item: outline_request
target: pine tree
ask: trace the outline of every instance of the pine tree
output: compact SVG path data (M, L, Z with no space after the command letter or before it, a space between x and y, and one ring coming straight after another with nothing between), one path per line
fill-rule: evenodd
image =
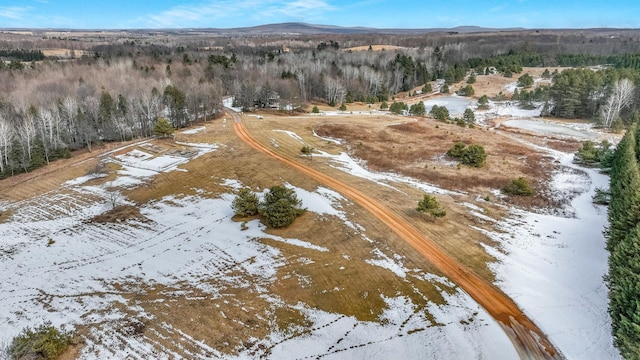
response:
M250 189L246 188L241 188L238 192L232 203L232 208L235 214L242 217L252 216L258 214L259 199L257 195L253 193Z
M609 218L610 226L607 232L607 247L610 252L608 281L609 295L609 312L612 322L612 331L615 344L625 359L640 359L640 190L640 170L638 164L639 149L636 140L638 134L637 123L634 123L619 143L613 156L610 181L611 201L609 207Z
M296 218L305 212L305 209L301 207L302 203L298 198L294 190L286 188L282 186L272 186L264 196L263 200L259 205L259 212L265 219L267 226L275 228L286 227L293 223Z
M433 222L437 218L446 216L446 210L442 207L434 196L428 194L424 194L423 199L419 201L417 206L416 211L423 213L427 213L427 214L431 215Z
M156 123L153 130L154 134L161 137L167 137L171 135L175 130L168 120L164 118L160 118Z

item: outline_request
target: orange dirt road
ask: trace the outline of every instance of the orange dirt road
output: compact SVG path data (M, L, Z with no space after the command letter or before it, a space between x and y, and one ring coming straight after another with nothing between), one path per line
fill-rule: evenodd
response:
M517 351L522 359L563 359L562 355L558 352L545 335L517 306L510 298L494 286L466 268L444 252L441 248L427 238L413 226L395 214L375 200L359 191L320 172L279 154L252 138L243 124L239 114L228 111L234 120L234 130L240 138L255 149L296 169L302 173L339 192L365 208L384 223L421 253L450 279L457 284L485 309L494 319L498 321L514 344Z

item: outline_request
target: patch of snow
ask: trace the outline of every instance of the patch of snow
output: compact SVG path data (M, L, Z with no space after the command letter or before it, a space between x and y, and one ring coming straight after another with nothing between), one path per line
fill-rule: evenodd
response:
M370 259L364 260L368 263L372 265L381 267L387 269L391 271L399 277L405 278L407 270L402 266L402 264L395 261L378 249L377 248L372 251L379 259Z
M303 144L305 144L304 143L303 139L294 132L285 130L271 130L274 132L280 132L285 133L291 137L292 138L298 141Z
M183 134L195 134L199 132L207 130L205 129L207 128L203 126L192 129L188 130L187 130L180 132Z
M467 202L463 202L462 205L478 212L484 212L484 209L481 208L474 204Z
M342 145L342 142L336 139L327 137L322 137L318 135L315 131L313 131L313 135L325 141L330 142L331 142L338 145Z
M438 97L430 99L423 101L427 113L430 112L434 105L441 106L445 106L449 112L452 117L457 116L461 116L467 108L470 108L473 102L467 98L456 95L446 96Z
M331 166L337 169L347 172L352 175L370 180L378 184L390 188L394 188L388 183L404 183L419 189L428 193L436 194L451 195L457 193L440 188L434 185L429 184L407 177L391 173L380 173L372 172L366 169L355 160L345 153L341 153L337 155L333 155L319 150L317 156L325 157L331 159L333 163Z
M593 139L597 138L597 134L592 131L580 130L562 124L534 119L516 119L505 121L499 125L503 126L521 129L536 132L545 135L556 137L574 138L581 139Z
M243 188L244 186L241 182L235 179L223 179L223 182L222 180L221 185L228 187L229 187L235 190L239 190Z
M332 190L324 188L320 191L311 192L301 188L291 186L290 184L285 184L286 187L294 189L298 198L302 201L303 206L308 210L318 214L335 216L346 219L345 213L334 208L336 200L345 199L340 196L335 196L335 191L332 195Z
M515 91L518 87L517 82L513 82L509 83L504 86L503 85L503 90L508 93L514 93Z
M68 186L81 185L91 180L107 177L107 174L95 173L96 174L91 174L83 176L64 182L63 185Z

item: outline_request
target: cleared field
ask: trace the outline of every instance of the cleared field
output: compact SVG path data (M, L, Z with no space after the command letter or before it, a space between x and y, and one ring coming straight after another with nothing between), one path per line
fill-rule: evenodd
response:
M446 353L458 358L518 356L500 326L485 311L391 229L364 208L296 170L249 147L234 134L232 119L222 118L176 133L175 139L150 140L94 154L29 175L26 181L2 181L2 236L13 239L0 245L2 271L13 275L2 287L0 323L8 330L1 334L6 337L43 319L74 326L79 334L74 352L85 358L123 357L228 358L298 358L340 355L353 357L394 356L402 348L409 359ZM360 114L285 116L269 114L243 116L248 130L264 147L366 193L486 281L494 283L495 275L488 265L496 261L485 249L499 246L485 234L508 212L504 201L492 193L507 180L515 176L539 177L538 189L547 189L548 172L556 168L552 158L500 133L364 111ZM257 218L237 219L229 208L235 190L244 185L258 192L278 183L294 188L309 210L287 229L266 229ZM484 145L490 156L484 169L460 168L443 155L455 140ZM447 210L447 216L433 223L414 210L424 192L433 193ZM87 176L101 158L108 161L105 175ZM109 205L112 192L122 193L121 208ZM300 149L304 144L315 148L314 157L301 156ZM546 205L551 197L542 196L540 201Z

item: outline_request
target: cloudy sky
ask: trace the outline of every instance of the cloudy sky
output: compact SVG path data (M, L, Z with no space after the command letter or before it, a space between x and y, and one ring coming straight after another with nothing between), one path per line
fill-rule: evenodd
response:
M338 0L127 0L0 0L0 28L71 28L94 29L149 28L232 28L284 22L300 22L344 26L359 26L383 28L425 28L473 25L487 27L566 28L609 27L640 28L640 1L634 0L554 0L510 0L506 1L460 0L419 0L413 1L379 0L342 1Z

